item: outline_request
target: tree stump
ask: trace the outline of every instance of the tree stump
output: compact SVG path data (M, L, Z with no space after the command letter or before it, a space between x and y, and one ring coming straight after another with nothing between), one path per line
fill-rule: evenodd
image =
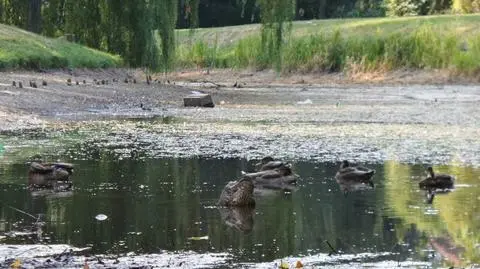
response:
M214 104L212 98L209 94L203 94L197 93L199 94L192 94L185 97L184 98L184 106L186 107L190 106L197 107L214 107Z

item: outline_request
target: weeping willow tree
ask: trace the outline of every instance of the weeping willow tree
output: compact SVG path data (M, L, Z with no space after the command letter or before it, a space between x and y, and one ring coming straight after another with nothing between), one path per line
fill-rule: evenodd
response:
M185 0L181 1L184 2L183 4L185 11L185 18L188 20L190 29L192 30L198 27L199 19L199 4L200 0Z
M159 1L156 7L157 13L156 17L161 44L160 43L161 53L161 62L164 72L170 70L173 66L175 58L175 29L177 18L177 0L162 0L164 1Z
M261 31L262 39L262 52L266 62L273 62L277 71L280 71L282 63L282 45L286 34L290 33L293 19L295 14L296 2L295 0L258 0L261 10L262 32Z

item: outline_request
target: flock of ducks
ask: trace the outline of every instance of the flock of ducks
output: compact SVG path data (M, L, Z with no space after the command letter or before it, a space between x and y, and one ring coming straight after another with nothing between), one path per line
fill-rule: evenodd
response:
M152 75L145 75L146 81L148 85L155 82L160 84L162 83L171 84L170 80L163 81L159 79L152 79ZM81 80L73 80L69 77L66 81L66 85L70 86L83 84L87 84L87 81L85 79ZM122 80L125 84L132 83L136 84L138 79L129 75ZM98 80L94 78L92 84L97 85L109 85L110 81L107 79ZM24 88L23 81L18 81L12 80L12 87ZM29 80L29 86L32 88L38 88L36 80ZM113 78L110 83L114 83L119 82L118 78ZM41 83L42 86L47 86L47 82L44 78ZM172 83L175 84L175 82Z
M257 167L258 171L250 173L243 173L241 178L236 181L231 181L227 183L220 196L218 203L221 206L232 207L251 206L255 205L254 192L255 188L263 188L283 190L293 190L297 182L298 176L292 172L290 165L274 159L270 157L264 157ZM335 175L335 179L345 193L354 189L359 189L363 186L368 186L374 189L374 183L372 179L375 173L375 170L360 166L355 166L345 160L341 162L339 169ZM431 203L437 190L444 190L453 188L455 179L453 176L444 174L435 174L432 167L427 167L428 176L419 182L419 187L428 191L428 202Z
M256 166L256 171L248 173L242 172L242 177L238 180L228 182L222 192L218 201L218 205L228 207L251 206L255 205L254 192L255 189L271 189L276 190L291 191L295 189L299 176L293 172L290 164L274 159L269 156L262 159ZM73 164L60 162L48 163L35 160L30 163L28 174L28 184L30 189L51 189L55 191L68 191L72 189L73 183L71 179L74 168ZM362 166L355 166L344 160L341 164L335 176L336 181L344 192L347 192L358 186L368 186L373 188L374 184L372 178L376 171ZM433 200L436 190L453 189L455 177L444 174L436 174L432 167L427 167L428 176L419 182L419 187L428 191L430 202Z

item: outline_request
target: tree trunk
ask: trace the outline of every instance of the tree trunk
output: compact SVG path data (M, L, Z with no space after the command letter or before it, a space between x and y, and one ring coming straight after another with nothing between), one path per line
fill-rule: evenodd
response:
M4 5L3 1L0 1L0 23L3 23L3 15Z
M326 0L319 0L318 3L318 10L317 17L318 19L322 19L326 18L326 7L327 5Z
M32 32L36 33L40 33L41 31L41 0L29 0L28 20L28 24L27 29Z

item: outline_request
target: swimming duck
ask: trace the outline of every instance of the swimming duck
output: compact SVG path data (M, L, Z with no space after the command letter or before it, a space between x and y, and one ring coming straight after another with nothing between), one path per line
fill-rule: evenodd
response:
M34 161L30 165L28 176L28 182L29 186L33 187L42 188L59 188L63 190L71 188L70 176L73 172L73 164L67 163L42 163ZM61 184L58 182L62 182Z
M245 178L249 178L252 180L255 187L261 187L271 189L275 189L292 190L298 179L298 175L293 173L290 167L285 166L281 166L274 169L261 171L252 173L247 173L242 176Z
M337 182L341 183L348 182L352 182L365 183L373 187L374 187L374 183L371 179L374 174L375 174L375 170L370 169L360 166L351 166L347 160L345 160L341 163L339 171L336 174L335 179L336 177Z
M263 158L262 159L259 163L256 164L257 171L262 171L271 170L285 166L290 167L289 165L281 161L275 161L272 157L268 156L267 156Z
M428 166L427 171L429 176L425 179L419 182L419 187L423 189L448 189L453 188L455 178L453 176L445 174L435 174L432 167Z
M218 204L222 206L255 206L255 200L253 199L253 195L254 185L250 177L244 177L237 181L231 181L226 185L221 194L219 199Z

